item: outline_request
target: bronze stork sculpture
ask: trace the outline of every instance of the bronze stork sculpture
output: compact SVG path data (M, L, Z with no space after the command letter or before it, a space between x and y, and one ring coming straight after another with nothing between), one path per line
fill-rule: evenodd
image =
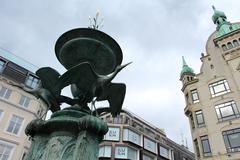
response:
M24 87L23 89L44 101L48 107L53 113L50 119L46 121L39 119L35 120L27 125L25 133L33 138L32 144L25 160L31 160L35 159L42 160L98 160L98 145L108 130L107 124L97 117L103 112L110 112L114 118L121 112L127 86L123 83L112 83L112 81L118 73L130 63L122 65L122 53L121 49L115 40L106 34L95 29L87 28L77 28L69 31L60 36L55 45L55 53L59 61L67 70L63 75L59 74L55 69L48 67L41 68L35 73L41 81L41 85L37 88L32 90ZM107 100L109 103L109 107L95 108L95 101ZM62 95L62 89L68 86L71 86L72 98ZM61 103L68 103L70 106L61 110ZM94 108L89 107L89 102Z

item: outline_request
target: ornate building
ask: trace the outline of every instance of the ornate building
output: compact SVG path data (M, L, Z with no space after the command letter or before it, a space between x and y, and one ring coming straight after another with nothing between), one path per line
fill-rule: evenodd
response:
M209 36L206 46L206 53L200 58L202 62L200 73L195 74L192 69L188 66L183 57L183 66L180 79L183 85L182 90L184 94L186 102L186 106L184 110L186 115L189 119L194 147L197 159L203 159L216 160L214 159L234 160L239 159L240 155L240 85L240 23L230 23L227 18L224 12L217 10L213 7L214 13L212 17L213 23L217 26L215 31Z
M194 154L188 150L185 146L180 145L174 142L168 138L163 130L156 127L130 112L125 110L117 117L113 118L110 113L99 116L106 122L108 123L109 129L108 133L104 137L104 141L100 144L99 155L99 160L112 160L116 159L135 160L194 160Z
M29 88L29 89L33 89L37 87L39 83L38 79L34 73L37 68L31 64L0 48L0 160L22 160L25 154L30 145L30 142L28 138L25 134L24 130L26 126L31 120L45 116L46 106L41 100L37 100L34 96L26 92L20 88L15 85L22 85Z

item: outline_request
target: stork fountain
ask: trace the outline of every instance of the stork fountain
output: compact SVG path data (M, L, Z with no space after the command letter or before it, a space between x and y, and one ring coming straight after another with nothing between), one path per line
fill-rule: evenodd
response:
M29 123L25 130L26 134L32 137L32 143L25 160L98 160L98 145L101 141L108 130L107 124L97 116L103 112L109 112L114 116L118 115L121 110L125 94L126 88L125 84L121 83L111 83L116 74L129 64L122 65L122 53L121 49L115 40L106 34L94 28L78 28L69 31L60 36L57 41L55 47L56 56L59 61L67 70L64 74L60 75L57 71L49 67L40 68L35 74L41 79L41 86L34 90L27 90L43 100L47 105L49 109L53 112L49 120L36 119ZM109 103L109 107L103 108L95 108L95 101L107 100ZM61 94L62 89L68 86L71 86L72 97L68 97ZM70 106L61 110L60 105L67 102Z

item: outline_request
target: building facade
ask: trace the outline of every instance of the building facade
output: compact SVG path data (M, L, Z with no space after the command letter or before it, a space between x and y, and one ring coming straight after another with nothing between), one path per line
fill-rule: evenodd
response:
M133 160L194 160L194 154L188 150L185 146L180 145L174 142L167 137L163 130L156 127L150 124L139 117L125 110L120 113L118 117L113 118L110 113L104 114L100 116L104 121L108 123L109 129L108 133L104 137L104 141L100 144L99 153L99 160L113 160L118 159Z
M227 21L227 18L224 12L217 10L213 6L214 12L212 19L216 27L216 31L211 34L206 43L206 53L201 56L202 65L199 74L195 74L191 68L186 63L183 58L183 67L180 79L183 85L182 90L184 94L186 102L186 106L184 110L186 115L189 119L196 158L203 160L235 160L240 159L240 81L240 23L231 23Z
M20 88L15 85L21 85L33 89L37 87L40 83L36 75L33 73L36 67L25 61L15 56L7 51L0 48L0 160L22 160L31 143L29 139L25 134L24 129L25 131L26 126L31 120L45 116L46 106L41 100L37 100L34 96L26 92Z

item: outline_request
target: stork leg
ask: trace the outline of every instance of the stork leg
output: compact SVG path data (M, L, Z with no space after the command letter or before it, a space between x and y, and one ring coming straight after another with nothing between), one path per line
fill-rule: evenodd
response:
M99 116L97 111L96 108L95 103L97 99L97 97L94 97L92 101L91 102L91 116L93 113L93 108L96 112L96 116L98 117Z

